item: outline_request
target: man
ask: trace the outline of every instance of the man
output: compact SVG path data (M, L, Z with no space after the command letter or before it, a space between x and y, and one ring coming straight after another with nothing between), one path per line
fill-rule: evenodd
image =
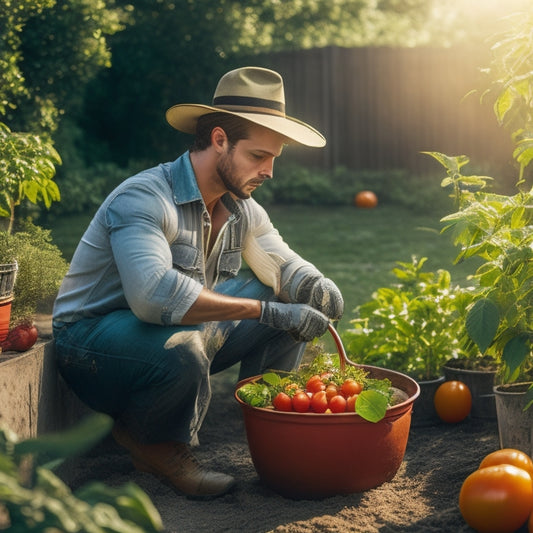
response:
M137 469L151 472L190 496L215 496L227 492L236 482L231 476L207 470L198 463L189 447L198 443L197 435L210 401L210 375L240 362L240 379L269 369L290 370L298 367L307 341L324 334L330 321L341 317L344 304L336 285L289 248L272 225L265 211L250 197L253 191L273 176L273 162L288 141L318 147L325 145L323 136L308 125L285 115L282 76L268 69L245 67L227 73L218 83L212 105L180 104L167 110L167 121L176 129L196 135L192 148L172 163L166 163L132 176L116 188L102 204L78 245L54 306L54 335L60 372L79 397L94 410L107 413L115 419L114 438L129 451ZM242 258L251 269L240 272Z

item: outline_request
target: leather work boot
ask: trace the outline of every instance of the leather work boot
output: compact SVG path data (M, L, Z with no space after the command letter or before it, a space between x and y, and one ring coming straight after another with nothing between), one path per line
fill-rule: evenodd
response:
M129 450L134 465L137 470L150 473L187 495L197 497L213 497L222 495L230 490L235 485L235 479L231 476L221 473L208 470L202 467L191 451L187 444L178 442L168 442L152 444L140 444L133 439L127 431L116 423L111 432L117 443Z

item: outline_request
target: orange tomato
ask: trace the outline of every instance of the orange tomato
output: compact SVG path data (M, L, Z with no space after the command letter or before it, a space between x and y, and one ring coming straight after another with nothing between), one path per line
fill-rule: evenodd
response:
M472 396L468 387L463 383L459 381L446 381L439 386L434 396L434 406L439 417L445 422L452 423L456 423L465 419L470 412L472 404Z
M355 205L360 208L373 208L377 206L378 202L377 195L373 192L368 190L364 190L357 193L354 199Z
M459 499L459 505L460 511L467 524L479 533L512 533L521 527L528 519L533 508L533 486L531 476L524 470L511 465L501 464L476 470L465 479L460 490Z
M351 412L354 413L355 411L355 407L358 395L357 394L347 398L346 409L347 412Z
M353 379L349 378L342 383L340 388L341 394L347 398L356 394L358 394L362 391L363 385Z
M319 391L312 396L311 401L311 410L317 413L324 413L328 407L328 403L325 391Z
M479 469L500 464L509 464L527 471L533 479L533 461L530 456L520 450L509 448L504 448L493 452L484 457L479 466Z

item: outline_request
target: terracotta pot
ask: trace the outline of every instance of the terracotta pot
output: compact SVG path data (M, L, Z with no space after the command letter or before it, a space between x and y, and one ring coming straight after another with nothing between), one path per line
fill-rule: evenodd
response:
M496 371L488 370L473 370L450 367L445 365L442 369L446 380L450 381L454 380L463 382L470 389L472 396L472 406L470 416L474 418L496 419L496 407L494 394L493 390Z
M262 482L283 496L298 499L313 499L364 491L378 486L394 477L403 460L409 434L413 402L419 396L420 388L416 381L401 373L376 367L361 365L375 379L388 379L407 399L389 408L384 418L376 423L369 422L355 413L325 414L285 412L253 407L243 402L235 393L235 397L242 409L250 452L256 470ZM257 376L237 383L236 390L246 383L261 378Z
M499 438L501 448L514 448L522 451L530 456L533 454L533 406L524 411L526 404L526 392L532 384L529 381L524 383L516 383L494 386L497 414Z
M0 342L4 341L7 337L9 331L9 327L10 323L12 302L13 297L0 301Z

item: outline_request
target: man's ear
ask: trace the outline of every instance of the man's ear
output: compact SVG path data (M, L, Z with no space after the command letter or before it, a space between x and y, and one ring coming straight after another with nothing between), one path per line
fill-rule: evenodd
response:
M226 146L228 141L227 136L225 132L221 127L218 126L212 129L211 136L211 142L217 153L221 153L226 150Z

